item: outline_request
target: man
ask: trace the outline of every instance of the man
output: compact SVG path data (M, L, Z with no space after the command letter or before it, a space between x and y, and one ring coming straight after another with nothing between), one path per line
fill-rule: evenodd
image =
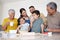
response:
M11 8L8 12L9 16L8 18L5 18L2 24L2 28L5 32L9 32L9 30L16 30L17 26L18 23L16 18L14 18L15 14L15 11L12 9Z
M34 6L30 6L29 9L31 13L34 11L35 11L35 7Z
M47 4L47 12L48 10L47 20L48 24L47 22L47 29L46 30L50 32L60 32L60 12L57 11L57 4L53 2L49 2L51 3Z

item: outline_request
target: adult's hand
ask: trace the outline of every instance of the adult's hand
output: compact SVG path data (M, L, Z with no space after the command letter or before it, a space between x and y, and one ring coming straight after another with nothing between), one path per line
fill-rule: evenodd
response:
M51 32L60 32L60 29L58 28L53 29L49 28L48 31Z
M10 23L11 22L7 22L3 27L2 29L5 30L7 29L7 27Z

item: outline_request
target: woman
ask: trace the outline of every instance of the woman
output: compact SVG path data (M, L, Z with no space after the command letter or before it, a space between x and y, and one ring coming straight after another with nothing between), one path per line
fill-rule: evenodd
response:
M25 22L30 24L30 21L25 9L23 8L21 8L20 11L20 17L18 19L18 25L20 25L20 22L19 24L20 20L21 17L25 18Z

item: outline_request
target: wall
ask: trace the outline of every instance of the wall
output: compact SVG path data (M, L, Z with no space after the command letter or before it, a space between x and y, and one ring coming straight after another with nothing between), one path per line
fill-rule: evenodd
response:
M0 25L2 22L2 4L0 2Z
M36 6L34 7L46 16L47 16L46 6L47 4L48 3L52 1L56 2L58 6L58 10L60 11L60 7L59 4L60 4L59 0L21 0L23 1L18 1L5 3L4 2L3 7L2 11L3 9L2 16L0 14L1 18L1 21L0 21L2 24L3 19L7 17L8 17L8 11L9 9L13 9L17 12L16 13L15 17L18 18L19 16L19 9L21 8L25 8L27 10L27 14L30 15L29 8L29 6L34 5L32 6Z

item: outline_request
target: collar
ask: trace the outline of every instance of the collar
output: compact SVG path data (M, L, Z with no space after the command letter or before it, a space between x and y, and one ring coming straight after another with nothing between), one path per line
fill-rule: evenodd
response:
M56 12L52 15L47 14L49 15L47 16L53 16L53 17L57 15L58 12Z

